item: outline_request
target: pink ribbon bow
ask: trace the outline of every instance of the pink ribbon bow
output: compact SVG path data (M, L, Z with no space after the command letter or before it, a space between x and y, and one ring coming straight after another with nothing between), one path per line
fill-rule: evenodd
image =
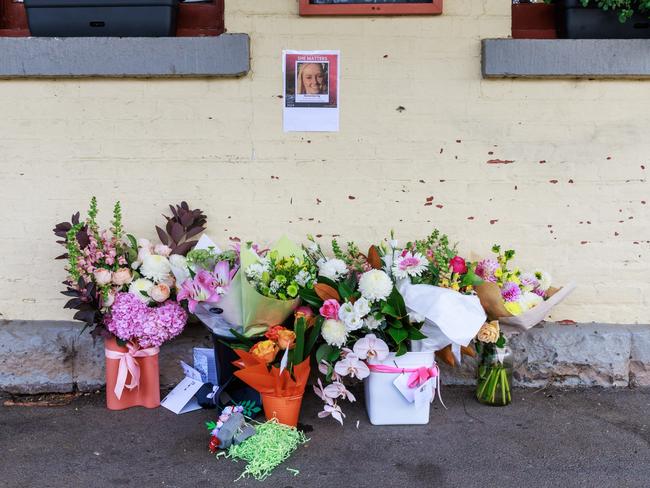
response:
M425 383L428 379L437 377L439 373L437 365L435 364L430 367L406 368L401 368L387 365L367 364L370 371L385 373L411 373L408 379L407 386L410 388L416 388Z
M123 352L115 351L105 348L105 357L109 359L115 359L120 360L117 379L114 391L117 398L120 399L125 387L131 390L138 387L140 378L140 367L135 358L140 357L148 357L153 356L159 353L159 347L152 347L144 349L139 349L139 347L131 343L127 343L127 351ZM127 377L130 372L131 376L131 382L126 384Z

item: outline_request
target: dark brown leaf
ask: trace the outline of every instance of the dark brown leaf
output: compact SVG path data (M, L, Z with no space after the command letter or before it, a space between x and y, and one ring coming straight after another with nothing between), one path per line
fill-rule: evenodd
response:
M159 238L163 245L168 245L169 241L168 237L164 230L162 229L158 226L156 226L156 230Z
M340 296L337 290L329 285L322 283L317 283L314 287L314 292L324 301L329 299L333 299L339 301L341 300Z
M170 234L171 237L174 242L178 244L182 239L184 234L184 230L181 224L175 222L172 227Z
M186 255L196 244L199 241L193 240L195 241L188 241L181 244L172 249L172 254Z
M382 267L382 261L376 246L372 245L369 249L368 254L368 259L367 257L368 262L372 267L372 268L380 270Z
M196 235L197 235L205 230L205 228L201 226L197 227L195 227L187 231L186 236L186 238L190 238L195 236Z

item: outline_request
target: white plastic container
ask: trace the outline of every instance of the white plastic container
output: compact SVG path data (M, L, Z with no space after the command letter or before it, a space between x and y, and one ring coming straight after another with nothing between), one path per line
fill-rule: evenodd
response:
M417 408L415 403L408 402L393 383L401 373L384 373L371 371L369 376L364 381L366 407L370 422L374 425L396 425L425 424L429 423L430 403ZM435 363L433 350L423 352L410 352L398 357L392 352L387 359L373 363L404 368L430 367ZM403 373L407 375L412 373Z

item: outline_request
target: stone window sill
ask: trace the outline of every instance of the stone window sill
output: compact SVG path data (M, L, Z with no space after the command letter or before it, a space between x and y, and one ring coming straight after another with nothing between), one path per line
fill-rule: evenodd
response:
M634 78L650 78L650 40L646 39L482 39L482 78Z
M119 78L130 77L234 77L246 75L250 68L250 40L248 34L225 34L215 37L108 38L30 38L10 37L0 38L0 78L56 78L101 77Z

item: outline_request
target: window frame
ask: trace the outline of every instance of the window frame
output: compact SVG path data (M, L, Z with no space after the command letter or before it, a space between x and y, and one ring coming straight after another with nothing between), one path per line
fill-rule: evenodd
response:
M432 2L412 3L392 3L380 4L376 3L356 4L313 4L308 0L299 0L299 16L317 16L354 15L437 15L442 14L443 0L433 0Z

